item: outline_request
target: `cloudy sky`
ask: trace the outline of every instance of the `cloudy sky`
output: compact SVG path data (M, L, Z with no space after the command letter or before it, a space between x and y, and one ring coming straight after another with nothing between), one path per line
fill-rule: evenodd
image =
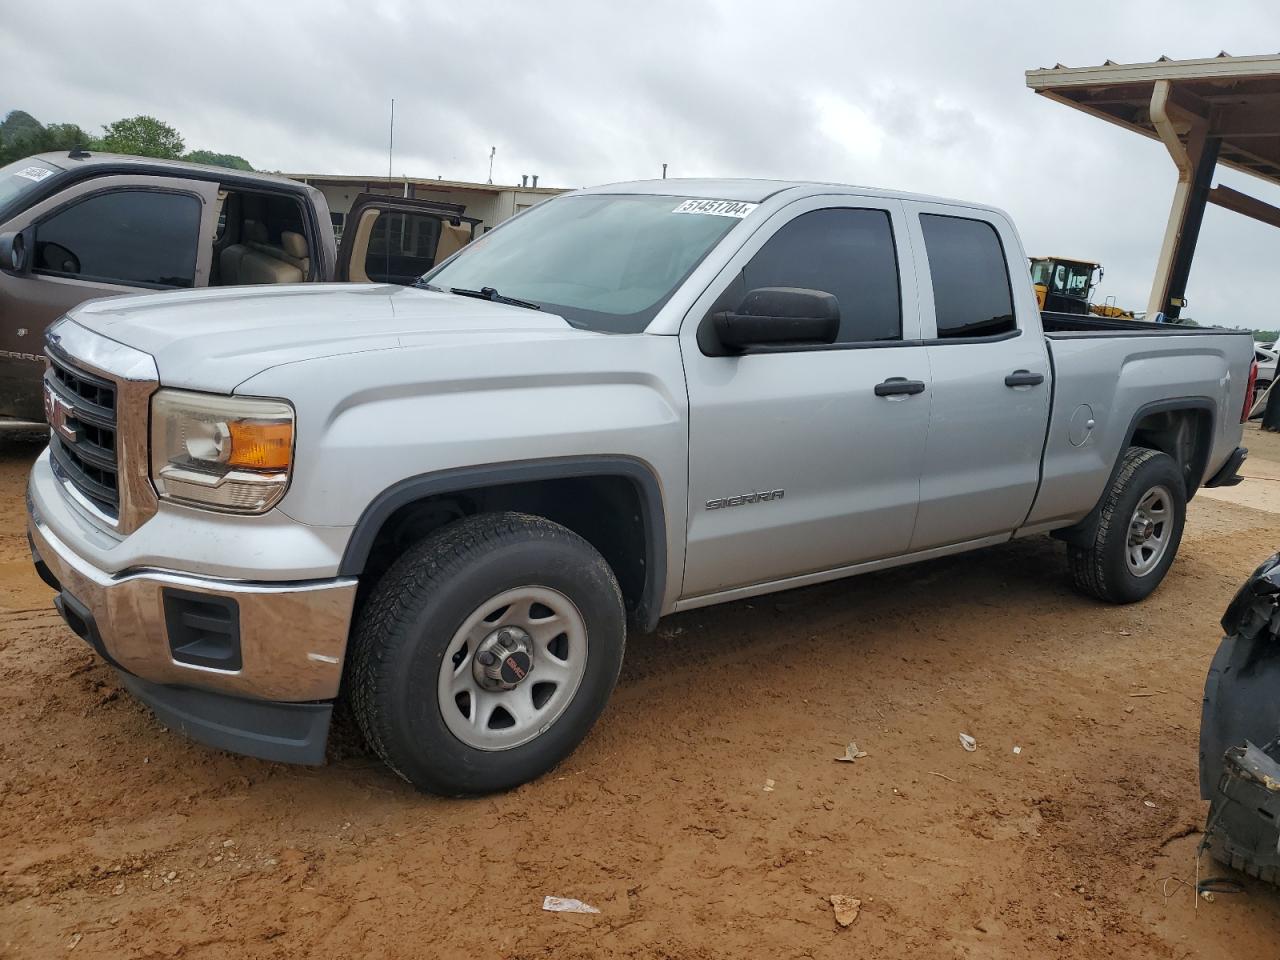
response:
M1020 225L1028 251L1098 259L1108 270L1099 294L1144 309L1176 175L1163 146L1031 94L1023 77L1029 68L1208 56L1280 52L1280 4L1275 0L1124 0L1065 4L958 0L788 0L659 0L630 4L583 0L496 3L485 0L199 0L61 0L57 5L8 3L0 23L0 59L9 78L0 110L23 108L43 121L72 121L91 129L121 117L149 113L178 127L189 147L239 153L260 169L363 174L385 173L388 102L396 98L395 174L484 181L490 145L498 147L494 181L517 182L522 173L539 173L543 185L572 186L658 176L665 161L671 176L742 176L834 180L973 199L1005 207ZM1207 321L1280 328L1274 281L1280 261L1280 231L1210 206L1188 292L1191 316ZM1280 191L1246 175L1221 170L1219 181L1277 204Z

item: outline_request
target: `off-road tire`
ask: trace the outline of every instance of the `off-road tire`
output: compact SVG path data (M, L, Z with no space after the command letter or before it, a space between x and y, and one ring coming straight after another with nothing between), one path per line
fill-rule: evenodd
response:
M1265 883L1280 887L1280 858L1276 853L1278 837L1276 828L1261 825L1261 819L1256 812L1227 809L1226 815L1220 813L1222 801L1220 797L1211 805L1208 822L1216 825L1209 838L1208 851L1213 860ZM1253 847L1244 847L1230 837L1251 836L1256 842ZM1232 813L1238 817L1239 822L1232 821Z
M1222 640L1207 672L1202 705L1199 752L1200 797L1211 801L1207 821L1208 851L1213 860L1272 885L1280 886L1280 827L1244 798L1233 798L1218 789L1225 771L1225 749L1249 741L1261 743L1274 736L1276 708L1257 710L1258 699L1275 688L1276 669L1270 661L1259 664L1241 680L1241 666L1249 660L1252 642L1237 634L1229 634Z
M587 541L565 528L538 516L510 512L479 515L456 521L429 535L398 558L378 582L360 610L347 659L347 689L356 721L369 747L396 773L421 790L444 795L471 795L510 789L546 773L577 747L600 715L616 683L625 647L625 611L619 586L607 562ZM456 631L479 605L500 592L534 584L560 591L578 608L587 627L587 667L568 707L547 729L520 746L492 752L464 744L447 728L436 691L442 658Z
M1086 546L1068 545L1068 560L1074 586L1080 591L1107 602L1123 604L1136 602L1146 598L1160 585L1176 555L1185 523L1186 503L1184 480L1176 462L1166 454L1148 448L1130 447L1123 454L1120 466L1104 498L1092 543ZM1127 567L1126 556L1130 520L1142 497L1156 485L1163 485L1170 491L1174 513L1172 537L1158 565L1144 576L1137 576Z

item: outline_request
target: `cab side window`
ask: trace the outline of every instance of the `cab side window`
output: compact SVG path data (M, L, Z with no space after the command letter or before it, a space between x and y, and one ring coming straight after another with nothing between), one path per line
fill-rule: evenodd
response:
M185 194L138 190L122 190L90 196L57 212L36 226L34 273L135 286L160 287L192 287L194 282L201 206L199 199Z
M941 339L997 336L1014 332L1016 328L1010 281L1003 247L994 228L984 221L941 215L922 214L920 218L932 281L937 325L937 336ZM1059 279L1055 276L1055 289Z
M888 210L833 208L804 213L779 229L744 267L742 278L744 291L767 287L788 287L812 289L832 294L838 301L841 319L837 342L848 343L902 339L901 300L897 258Z

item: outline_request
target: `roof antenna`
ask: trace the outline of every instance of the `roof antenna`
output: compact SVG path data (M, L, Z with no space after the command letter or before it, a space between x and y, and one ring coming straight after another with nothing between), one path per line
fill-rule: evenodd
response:
M496 154L496 146L491 146L491 150L489 158L489 174L487 182L490 186L493 182L493 170L494 158Z
M388 180L392 180L392 162L394 139L394 105L395 101L392 97L390 108L390 125L388 155Z
M388 149L388 189L390 189L390 182L392 178L392 163L394 140L394 98L391 98L389 142ZM387 228L387 234L385 266L385 277L383 282L389 282L390 274L391 230L389 222Z
M69 159L82 159L90 157L92 155L81 144L75 144L67 155Z

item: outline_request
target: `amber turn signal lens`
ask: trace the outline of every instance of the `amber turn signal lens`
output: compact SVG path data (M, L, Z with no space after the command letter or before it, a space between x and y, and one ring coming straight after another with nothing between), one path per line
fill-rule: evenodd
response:
M293 430L291 423L242 421L231 420L227 424L231 438L231 451L227 462L229 466L260 470L287 470L291 461Z

